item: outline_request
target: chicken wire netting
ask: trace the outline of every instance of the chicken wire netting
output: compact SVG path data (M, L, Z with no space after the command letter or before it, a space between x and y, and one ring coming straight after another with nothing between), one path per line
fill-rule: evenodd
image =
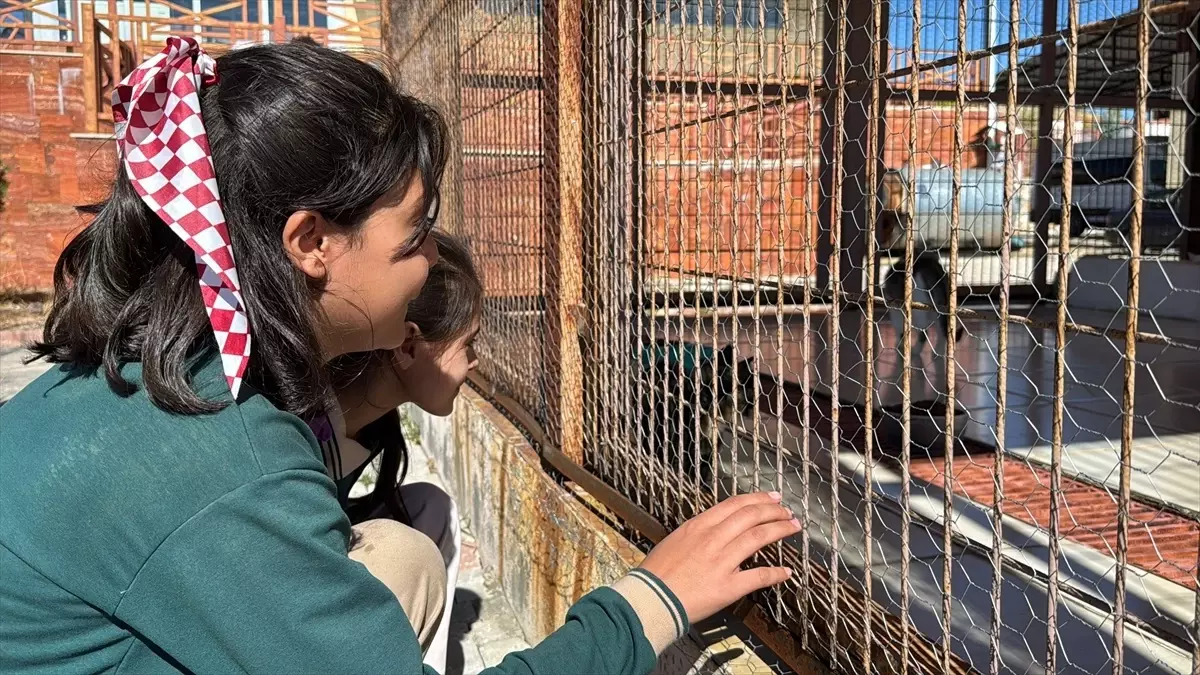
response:
M445 111L453 131L453 158L443 185L443 224L470 242L488 291L477 352L487 385L516 403L550 443L669 529L723 497L751 490L778 490L805 526L801 534L763 552L758 560L793 566L793 579L753 601L804 650L845 672L1194 672L1200 665L1196 588L1200 538L1200 265L1196 210L1198 8L1191 2L942 0L816 3L805 0L476 0L392 10L387 42L408 87Z

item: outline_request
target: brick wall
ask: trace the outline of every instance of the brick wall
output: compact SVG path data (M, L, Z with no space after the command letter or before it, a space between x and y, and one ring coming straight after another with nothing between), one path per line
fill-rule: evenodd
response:
M0 51L0 158L8 168L9 187L6 207L0 215L0 292L51 289L53 266L64 245L86 222L72 207L101 198L114 167L112 143L102 139L72 138L72 134L84 131L82 84L82 59L76 56L50 55L46 56Z

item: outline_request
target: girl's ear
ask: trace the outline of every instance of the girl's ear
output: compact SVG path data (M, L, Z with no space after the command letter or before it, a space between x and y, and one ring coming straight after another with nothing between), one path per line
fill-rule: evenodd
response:
M326 274L326 265L330 252L330 230L327 222L320 214L310 211L297 211L288 218L282 233L282 246L294 264L309 277L315 279L323 279Z
M397 367L403 369L407 369L417 360L420 347L423 343L421 332L414 322L406 322L406 332L407 336L401 346L394 351L393 359Z

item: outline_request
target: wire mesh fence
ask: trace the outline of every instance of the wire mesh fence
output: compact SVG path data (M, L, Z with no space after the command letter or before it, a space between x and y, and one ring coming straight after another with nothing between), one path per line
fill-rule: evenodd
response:
M801 534L761 555L796 569L790 582L753 600L803 648L845 672L1200 672L1197 571L1200 547L1200 283L1198 218L1197 5L1186 1L832 0L451 0L392 7L387 40L410 88L448 113L457 149L443 187L445 227L469 239L485 278L487 301L478 350L486 382L518 403L553 446L669 529L728 494L777 489L805 526Z

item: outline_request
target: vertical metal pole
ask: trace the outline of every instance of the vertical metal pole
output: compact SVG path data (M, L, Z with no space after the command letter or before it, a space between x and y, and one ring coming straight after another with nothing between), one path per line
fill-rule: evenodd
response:
M1020 2L1010 2L1008 68L1005 114L1006 123L1002 226L1000 313L998 324L997 353L996 425L994 431L996 439L996 450L993 456L993 500L991 517L993 532L991 552L992 574L991 600L992 604L990 641L991 673L1000 673L1002 665L1001 646L1002 619L1001 598L1003 586L1003 555L1004 458L1006 445L1006 427L1008 367L1008 349L1010 298L1010 263L1013 226L1013 204L1017 194L1016 178L1015 145L1017 118L1017 71L1019 67L1019 53L1017 48L1020 32Z
M848 26L849 0L838 0L837 7L834 87L831 94L834 98L834 112L832 132L833 158L829 174L833 182L830 203L832 216L829 234L832 254L829 258L829 269L831 296L829 320L830 371L832 396L829 448L830 514L830 618L829 622L831 666L835 671L839 668L839 635L841 631L840 592L839 570L841 565L840 536L840 446L842 441L840 432L841 332L841 310L844 289L842 271L843 256L842 252L844 211L843 192L847 175L844 155L847 143L846 116L846 99Z
M873 566L874 473L875 407L875 299L877 271L878 218L880 211L879 189L880 183L880 143L883 130L881 126L880 73L885 67L883 60L884 33L883 26L883 0L873 0L870 26L867 32L871 43L870 56L866 74L869 79L868 130L865 169L866 224L867 228L865 235L866 299L864 306L865 320L862 326L865 337L865 352L863 442L864 470L864 566L863 579L866 610L863 619L862 673L870 673L872 669L874 603L873 594L874 571Z
M788 237L792 201L791 188L792 172L789 122L790 116L787 99L788 85L794 79L790 69L788 46L792 40L791 32L790 1L781 3L781 13L777 44L778 56L776 73L781 83L777 146L779 165L777 176L777 219L778 231L776 243L777 264L775 358L775 372L778 379L784 371L784 314L785 242ZM775 437L775 491L784 494L783 443L784 424L777 423ZM783 585L775 591L774 617L777 622L782 622L784 609ZM783 386L775 386L775 415L782 416L784 407ZM775 546L776 564L783 564L783 542ZM807 429L802 429L801 433L807 434Z
M1150 0L1138 0L1139 19L1137 31L1138 85L1134 124L1132 182L1133 200L1130 225L1125 346L1123 377L1123 394L1117 528L1116 572L1114 586L1113 675L1120 675L1124 672L1126 607L1126 582L1129 550L1128 541L1130 515L1132 446L1134 441L1136 360L1142 235L1145 200L1145 129L1148 110L1149 82Z
M741 116L743 107L741 86L744 78L745 47L742 30L745 14L744 0L735 0L733 33L734 57L734 107L738 114L730 118L733 124L732 191L731 267L730 273L733 283L731 298L732 310L730 319L731 333L730 337L736 355L740 349L738 307L743 275L740 246L742 237L741 224L743 153L743 137ZM741 439L739 426L734 426L730 484L730 494L738 494L738 470ZM733 393L732 408L737 411L740 407L738 391L735 386ZM737 364L739 360L735 357L733 361L732 381L738 382Z
M816 112L818 105L814 91L818 72L812 43L818 32L817 9L812 2L806 5L808 15L805 79L805 139L804 226L803 248L805 276L802 305L803 334L801 343L802 369L801 417L802 421L801 456L801 555L802 571L799 596L804 618L800 647L808 652L810 635L814 630L815 617L811 613L814 607L812 595L810 512L811 487L812 387L813 356L812 295L813 286L810 266L814 264L814 249L819 249L821 245L813 246L821 228L817 225L818 202L814 197L814 188L819 188L821 181L820 175L813 181L814 168L823 174L825 170L823 160L818 168L819 154L817 145ZM826 40L822 38L822 53L827 58ZM822 100L820 107L825 108Z
M1062 198L1057 259L1056 291L1057 297L1055 335L1055 351L1053 396L1054 400L1050 465L1050 494L1047 607L1047 631L1046 670L1052 673L1057 671L1060 535L1063 429L1066 404L1065 390L1067 337L1066 332L1067 306L1071 243L1071 208L1073 197L1074 134L1078 55L1078 0L1068 0L1066 103L1064 118L1062 173Z
M551 429L564 455L578 463L583 463L582 363L578 332L583 310L582 285L582 242L581 238L582 190L581 0L547 0L543 6L544 39L543 43L544 97L542 124L545 147L542 206L544 216L545 254L548 264L557 266L557 270L549 269L546 280L546 333L550 348L546 365L551 413Z
M912 379L913 267L916 233L916 170L920 164L917 159L920 92L921 30L922 1L912 3L913 28L910 60L912 71L909 77L909 100L908 157L909 174L906 182L905 257L906 264L903 297L903 324L900 345L902 408L901 415L902 434L901 461L902 476L901 499L901 616L904 627L901 647L902 659L901 672L906 673L908 668L909 638L911 531L911 392Z
M957 14L955 89L955 130L952 149L952 189L949 266L948 321L949 330L945 333L946 418L944 434L943 536L942 603L942 668L947 673L951 667L953 636L953 599L952 586L954 559L953 531L954 511L954 456L956 448L955 425L957 364L956 360L957 308L957 292L959 277L959 252L962 187L962 156L964 152L964 122L966 98L965 84L966 68L968 0L959 0ZM908 268L914 267L910 259Z

